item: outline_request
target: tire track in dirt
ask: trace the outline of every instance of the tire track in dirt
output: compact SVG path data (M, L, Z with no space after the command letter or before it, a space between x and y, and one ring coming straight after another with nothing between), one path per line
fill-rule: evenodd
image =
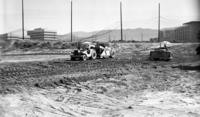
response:
M100 77L103 78L109 78L111 77L124 75L130 73L136 73L137 71L138 77L142 75L144 69L148 69L148 71L152 69L159 69L160 67L164 68L173 64L179 64L178 60L177 58L173 60L168 62L162 61L149 61L148 58L147 52L142 52L132 49L132 45L130 48L120 49L124 51L116 53L116 58L112 59L103 59L83 61L72 61L61 59L48 61L36 62L31 62L9 63L1 63L0 66L0 89L2 89L2 87L6 87L19 85L28 86L28 87L33 86L38 83L44 82L43 83L43 84L47 84L51 82L58 84L62 79L67 78L73 78L80 81L85 81L93 79L96 79ZM177 57L182 58L184 58L184 56L178 56L177 54ZM135 68L138 69L134 71ZM57 76L62 76L58 78ZM179 48L181 47L176 47Z
M39 83L43 82L42 84L48 85L48 83L53 82L59 82L59 80L64 78L65 77L58 78L56 78L53 76L62 75L68 78L73 78L77 80L84 81L85 81L102 77L108 78L112 76L117 76L126 74L130 73L128 65L132 64L130 65L136 66L140 65L143 63L134 60L126 59L102 59L90 61L70 61L62 59L58 60L56 60L44 62L35 62L13 63L9 63L1 64L0 69L0 82L1 86L0 89L3 87L16 86L20 85L29 87Z

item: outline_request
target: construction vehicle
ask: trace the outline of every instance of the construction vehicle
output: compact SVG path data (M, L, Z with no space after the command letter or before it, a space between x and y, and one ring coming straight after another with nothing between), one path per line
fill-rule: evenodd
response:
M155 48L153 51L150 51L150 60L161 60L168 61L172 59L172 54L171 53L166 46L164 47Z
M74 50L71 54L71 60L82 60L84 61L89 59L104 58L112 58L114 56L114 52L112 48L102 43L98 43L86 42L82 42L84 43L79 43L77 47L78 48Z
M71 60L84 60L84 61L88 59L96 59L97 55L95 48L95 45L93 43L89 42L85 42L83 43L79 43L77 49L74 50L71 55Z
M97 42L99 43L96 43L95 49L97 52L97 58L113 58L114 56L114 49L111 47L110 46L108 43L103 43Z

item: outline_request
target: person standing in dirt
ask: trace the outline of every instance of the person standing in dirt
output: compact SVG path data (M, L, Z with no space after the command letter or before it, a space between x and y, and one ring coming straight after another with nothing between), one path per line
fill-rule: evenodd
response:
M166 43L164 43L164 47L167 51L168 49Z
M104 50L105 48L106 47L102 44L98 43L96 45L96 51L98 56L100 57L100 56Z
M100 50L100 54L101 53L104 51L105 47L101 45L99 46Z

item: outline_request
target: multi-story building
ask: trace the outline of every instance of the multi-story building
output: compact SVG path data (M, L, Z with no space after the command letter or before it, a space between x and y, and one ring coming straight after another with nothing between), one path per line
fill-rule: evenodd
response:
M17 35L15 35L11 33L4 33L6 34L1 34L0 36L0 40L18 40L23 38ZM25 39L28 39L27 35L26 37L25 35Z
M30 37L31 40L55 40L56 38L57 33L52 31L45 31L45 30L41 28L39 28L32 30L27 32L27 33Z
M175 28L166 28L168 29L163 29L160 33L160 41L164 41L175 42Z
M6 34L0 34L0 40L7 40L8 38L8 33L4 33Z
M160 32L161 34L160 40L162 41L177 42L199 42L200 40L199 38L198 40L198 34L200 31L200 21L192 21L190 22L184 23L182 26L168 29L164 29Z

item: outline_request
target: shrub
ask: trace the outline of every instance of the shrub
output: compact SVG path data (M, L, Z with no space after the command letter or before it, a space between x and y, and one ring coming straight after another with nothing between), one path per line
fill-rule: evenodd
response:
M50 42L43 42L39 44L39 46L40 48L51 49L52 47Z
M62 42L57 42L53 44L53 48L56 49L61 49L62 47Z
M143 45L139 44L135 44L136 49L137 48L139 48Z

